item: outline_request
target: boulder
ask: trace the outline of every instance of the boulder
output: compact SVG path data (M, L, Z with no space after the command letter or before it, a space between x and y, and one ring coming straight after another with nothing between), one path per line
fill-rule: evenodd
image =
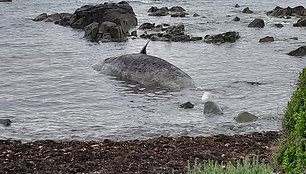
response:
M274 40L274 38L269 36L267 36L265 37L260 39L259 42L273 42Z
M289 7L285 8L280 8L282 7L277 6L274 10L266 12L268 13L266 14L272 16L277 17L294 16L306 16L306 9L302 6L298 6L293 8Z
M263 28L265 25L263 19L261 19L257 18L253 20L248 26L248 27L252 27Z
M137 19L133 10L131 6L127 2L123 1L118 3L107 3L96 5L86 5L76 10L73 14L65 13L57 13L49 15L45 13L41 14L32 20L36 21L53 22L60 25L64 26L68 26L79 29L84 29L85 33L84 37L92 41L96 42L102 39L105 41L125 41L127 36L129 35L128 29L132 26L137 26Z
M157 7L152 7L147 11L151 13L154 12L155 12L159 10Z
M247 112L243 112L239 114L237 115L239 116L235 117L235 120L240 123L251 122L255 121L259 118L258 117L254 115Z
M242 13L252 14L254 12L250 10L249 7L245 7L247 8L243 9Z
M236 16L233 20L234 21L240 21L240 18Z
M206 101L208 102L205 102L204 107L204 112L203 110L204 114L222 115L223 113L223 112L221 108L214 102L210 101Z
M233 7L238 8L241 6L238 4L237 4Z
M298 22L292 25L295 27L306 27L306 17L302 18L297 21Z
M303 46L295 50L288 53L288 55L293 56L305 56L306 54L306 46Z
M189 109L193 108L194 106L191 102L187 101L189 102L184 103L179 106L180 108Z
M149 14L149 16L167 16L169 14L168 10L164 9L166 8L163 9L163 8L156 11Z
M236 41L236 40L240 38L239 33L237 32L225 32L227 33L223 33L215 35L206 35L204 38L204 42L209 43L223 43L228 42L232 43Z
M10 119L0 119L0 124L1 124L5 126L10 126L12 122L11 121Z
M12 2L12 0L0 0L0 2Z
M201 15L198 15L200 14L194 13L193 17L197 17Z
M174 12L185 12L185 9L184 8L179 6L174 6L176 7L171 7L169 10L169 11Z

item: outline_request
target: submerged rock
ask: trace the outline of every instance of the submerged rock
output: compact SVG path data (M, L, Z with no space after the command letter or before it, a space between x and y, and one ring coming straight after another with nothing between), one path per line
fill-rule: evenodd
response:
M5 126L10 126L12 122L10 119L0 119L0 124L4 125Z
M239 116L235 117L235 120L240 123L251 122L255 121L259 118L258 117L254 115L247 112L243 112L239 114L237 115Z
M233 20L234 21L240 21L240 18L236 16Z
M245 7L247 8L243 9L242 13L252 14L254 12L248 8L250 7Z
M204 114L222 115L223 113L223 112L221 108L214 102L210 101L206 101L208 102L205 102L204 107L204 112L203 110Z
M260 39L259 42L273 42L274 40L274 38L269 36L267 36L265 37Z
M285 26L284 25L279 23L278 24L274 24L277 28L281 28Z
M180 105L180 108L189 109L193 108L195 106L190 102L189 101Z
M92 41L98 41L107 38L106 40L115 41L125 41L128 35L128 31L131 26L137 26L137 19L133 10L131 6L127 2L123 1L118 3L107 3L96 5L86 5L79 8L72 14L66 13L57 13L49 15L45 13L41 14L32 20L36 21L53 22L57 24L65 26L69 26L73 28L85 30L85 35L84 37ZM111 37L109 40L109 35ZM103 23L108 22L110 23Z
M295 27L306 27L306 17L304 18L302 18L297 21L298 22L292 25Z
M293 56L305 56L306 54L306 46L303 46L295 50L288 53L288 55Z
M232 43L236 41L236 40L240 38L239 33L237 32L225 32L227 33L223 33L215 35L206 35L204 38L204 42L209 43L223 43L228 42Z
M268 13L266 14L272 16L277 17L294 16L306 16L306 9L302 6L298 6L293 8L289 7L285 8L280 8L282 7L277 6L274 10L266 12Z
M252 27L263 28L265 26L264 21L265 20L257 18L253 20L248 26L248 27Z
M194 12L193 17L196 17L201 16L199 14L195 13Z

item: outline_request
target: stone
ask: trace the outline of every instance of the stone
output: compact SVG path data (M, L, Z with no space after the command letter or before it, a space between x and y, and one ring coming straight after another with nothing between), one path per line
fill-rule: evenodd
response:
M12 2L12 0L0 0L0 2Z
M306 54L306 46L303 46L299 48L288 53L288 55L293 56L305 56Z
M248 26L249 27L263 28L265 25L263 19L262 19L257 18L253 20Z
M194 108L194 106L191 102L187 101L189 102L184 103L179 106L180 108L189 109Z
M236 16L233 20L234 21L240 21L240 18Z
M151 13L154 12L155 12L159 10L157 7L152 7L147 11Z
M131 36L133 36L137 37L137 31L132 31L131 34Z
M160 9L157 11L153 12L148 15L150 16L166 16L170 13L166 10L162 10Z
M187 13L183 12L177 12L179 13L175 13L171 14L171 17L185 17Z
M200 14L194 13L193 17L197 17L201 15L198 15Z
M299 19L296 24L295 22L293 25L295 27L306 27L306 17Z
M204 38L204 42L209 43L223 43L228 42L232 43L236 41L236 40L240 38L239 33L237 32L225 32L227 33L223 33L215 35L206 35Z
M237 4L233 7L238 8L241 6L238 4Z
M277 28L281 28L285 26L284 25L279 23L278 24L274 24Z
M191 36L190 41L198 41L203 39L203 37L192 37Z
M43 13L37 16L37 17L32 20L34 21L42 21L46 19L47 19L48 16L47 13Z
M12 122L10 119L0 119L0 124L4 125L5 126L10 126Z
M171 7L169 10L169 11L174 12L185 12L185 9L184 8L179 6L174 6L176 7Z
M248 8L250 7L245 7L247 8L243 9L242 13L252 14L254 12Z
M268 13L266 14L272 16L276 17L280 17L295 16L301 17L302 16L306 16L306 9L302 6L298 6L293 8L289 7L285 8L280 8L282 7L276 6L274 10L266 12Z
M265 37L260 39L259 42L274 42L274 38L269 36L267 36Z
M222 115L223 113L223 112L221 108L214 102L210 101L206 101L208 102L205 102L204 107L204 112L203 110L204 114Z
M235 117L235 120L240 123L252 122L257 120L258 118L258 117L254 115L247 112L243 112L239 114L237 115L239 116Z
M155 25L155 23L144 23L140 25L139 28L139 29L144 30L149 29L153 29Z

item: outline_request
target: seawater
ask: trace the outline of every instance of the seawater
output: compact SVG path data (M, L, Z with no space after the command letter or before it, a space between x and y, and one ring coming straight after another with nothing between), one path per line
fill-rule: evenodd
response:
M14 123L9 127L0 126L0 139L17 139L28 141L44 139L63 140L100 140L107 139L116 140L145 139L161 136L205 136L217 134L240 134L281 129L281 124L287 103L295 89L299 73L306 65L306 58L288 56L286 53L306 44L306 29L291 26L299 19L294 17L290 19L283 19L266 16L266 12L278 6L282 7L304 5L301 0L261 0L257 1L237 0L164 0L156 1L150 0L128 1L135 11L140 26L144 22L176 24L184 23L187 35L202 36L230 31L240 32L241 38L235 42L218 45L201 42L176 43L172 42L151 42L148 47L148 54L162 58L172 63L190 75L197 85L197 89L172 92L162 90L150 91L136 84L128 83L95 71L92 66L108 57L139 52L147 41L140 38L119 43L91 43L83 38L83 31L44 22L34 22L30 20L42 13L73 12L82 5L103 3L107 1L89 0L13 0L13 3L0 3L0 119L9 118ZM148 15L147 11L151 6L170 7L179 5L186 9L189 14L186 18L156 17ZM224 109L224 116L208 116L203 114L202 94L206 91L212 93L212 99ZM233 118L245 110L260 117L255 123L237 123ZM246 27L254 18L264 18L266 26L262 29L250 28ZM178 106L188 100L195 104L194 109L183 109ZM258 43L259 39L266 36L273 36L276 40L271 43ZM255 14L241 14L244 7L249 7ZM248 85L245 81L262 83L262 85ZM275 27L274 23L281 23L285 26L280 29ZM231 20L236 16L241 17L240 23ZM192 17L193 13L198 13L201 17ZM234 8L235 4L239 4L241 8ZM297 36L298 40L290 39ZM144 31L138 31L139 35Z

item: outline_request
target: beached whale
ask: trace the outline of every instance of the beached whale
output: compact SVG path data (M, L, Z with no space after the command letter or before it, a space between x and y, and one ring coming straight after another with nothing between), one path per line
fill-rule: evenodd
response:
M93 66L94 69L108 75L116 76L122 79L136 82L150 88L160 88L172 90L180 90L186 88L191 88L195 87L194 83L191 77L186 73L181 70L177 67L170 63L160 58L152 56L146 54L146 48L149 42L148 42L141 51L140 53L130 54L123 55L118 57L113 57L105 59L104 61Z

